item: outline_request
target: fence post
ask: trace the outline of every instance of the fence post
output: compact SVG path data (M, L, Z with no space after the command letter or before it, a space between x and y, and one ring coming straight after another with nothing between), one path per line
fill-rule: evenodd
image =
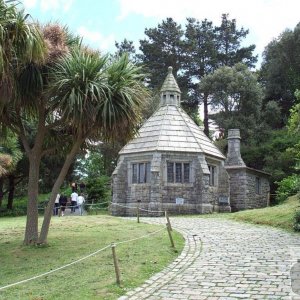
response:
M169 237L171 243L171 247L174 248L175 248L174 242L173 239L170 228L168 223L166 223L166 225Z
M141 200L137 200L137 223L140 223L140 204Z
M118 264L118 262L115 249L116 245L117 244L112 243L111 246L113 258L114 265L116 277L116 282L119 286L120 284L120 272Z
M171 232L172 230L172 228L168 214L167 210L166 212L165 210L165 217L169 226L170 230Z

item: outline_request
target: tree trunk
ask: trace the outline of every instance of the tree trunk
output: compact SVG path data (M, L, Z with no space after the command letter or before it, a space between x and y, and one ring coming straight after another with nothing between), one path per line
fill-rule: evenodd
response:
M1 177L0 180L0 208L2 205L2 203L4 195L3 189L4 183L4 177Z
M15 187L15 176L13 175L9 175L8 178L8 196L7 209L13 209L13 203Z
M39 155L35 155L31 154L29 157L29 171L28 192L27 215L25 234L24 240L24 244L28 245L32 244L36 244L38 239L38 191L39 171L41 156Z
M82 143L83 143L84 139L78 139L74 144L71 150L67 156L65 160L64 164L61 169L60 173L56 180L52 189L49 201L47 207L45 211L44 218L39 238L38 243L41 244L46 244L47 242L47 238L49 230L49 227L53 211L55 200L61 186L74 159L79 150Z
M208 94L205 93L204 96L203 100L204 108L204 132L207 136L208 138L209 136L209 131L208 114Z

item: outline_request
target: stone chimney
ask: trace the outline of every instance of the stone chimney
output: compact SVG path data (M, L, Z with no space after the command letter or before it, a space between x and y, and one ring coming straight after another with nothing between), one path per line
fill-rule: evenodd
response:
M228 150L227 157L225 161L225 165L230 166L245 166L245 164L242 158L241 159L240 146L240 130L238 129L229 129L228 134Z

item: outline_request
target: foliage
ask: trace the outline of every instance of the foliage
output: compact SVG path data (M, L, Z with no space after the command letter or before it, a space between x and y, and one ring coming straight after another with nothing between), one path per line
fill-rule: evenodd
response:
M296 212L294 216L294 225L293 227L295 231L300 231L300 210L296 211Z
M229 14L223 14L220 26L214 26L212 22L206 19L199 21L193 18L187 18L187 22L185 30L171 18L167 18L155 28L145 29L146 39L140 40L140 49L142 54L138 55L140 62L147 67L150 74L149 79L149 86L156 91L160 88L166 74L168 65L173 67L174 73L182 92L182 104L188 113L194 117L198 112L198 104L204 102L204 125L207 136L209 131L208 124L208 106L206 94L200 93L198 88L198 84L204 76L211 73L220 66L232 66L241 61L251 68L258 59L252 54L256 46L252 45L245 47L241 46L243 39L248 35L248 30L237 28L235 19L229 19Z
M217 113L211 116L219 127L226 132L227 132L229 128L240 128L242 137L247 141L257 129L260 123L259 121L261 108L262 91L260 86L257 81L256 76L244 65L239 63L231 67L225 66L218 69L214 72L203 77L200 84L200 90L208 95L211 107L218 111Z
M2 208L0 208L0 217L8 217L25 216L27 212L27 201L28 197L26 196L16 196L14 200L14 206L11 210L6 208L6 199L4 199L4 202L5 206ZM43 206L44 202L45 204L49 198L49 194L40 194L38 197L38 207ZM40 210L39 213L42 214L44 210Z
M300 59L299 55L300 49L300 23L292 30L285 30L279 37L268 44L263 54L263 61L261 69L261 80L265 88L265 103L271 100L275 100L279 104L282 113L281 122L285 124L288 118L291 107L295 104L295 97L294 93L300 85Z
M286 200L289 196L297 194L300 190L300 176L295 174L286 177L279 182L275 182L278 184L278 187L276 191L276 199L278 203L280 203Z
M134 45L133 46L133 41L128 40L125 38L121 43L115 42L115 46L117 49L116 55L120 57L124 54L127 54L131 61L137 61L136 51Z
M10 173L15 169L18 163L22 158L23 157L23 153L20 147L19 141L16 134L14 134L10 129L6 130L5 135L0 138L0 171L0 177L5 174ZM4 169L2 163L6 164Z
M88 202L93 203L101 203L105 202L110 201L111 197L110 177L103 175L102 176L94 177L89 177L86 181L86 189L88 196ZM102 207L106 207L110 204L108 203Z
M146 67L150 75L149 82L149 87L159 89L166 75L168 66L172 66L174 71L175 76L178 76L177 72L182 68L184 58L182 53L183 49L183 38L184 32L181 26L175 22L172 18L168 18L164 21L155 28L145 29L146 39L140 41L140 49L142 53L139 58ZM180 85L180 76L177 77Z

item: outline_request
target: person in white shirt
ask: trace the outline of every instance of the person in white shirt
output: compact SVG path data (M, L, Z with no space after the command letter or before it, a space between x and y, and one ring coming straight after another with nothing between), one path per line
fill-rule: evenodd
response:
M56 196L53 212L53 215L58 215L58 209L60 205L59 202L60 194L57 194L57 198Z
M77 204L78 198L78 194L75 192L74 191L71 195L71 213L75 212Z
M83 205L85 201L84 196L83 198L83 194L80 194L80 196L78 196L77 203L79 210L80 215L83 215Z

